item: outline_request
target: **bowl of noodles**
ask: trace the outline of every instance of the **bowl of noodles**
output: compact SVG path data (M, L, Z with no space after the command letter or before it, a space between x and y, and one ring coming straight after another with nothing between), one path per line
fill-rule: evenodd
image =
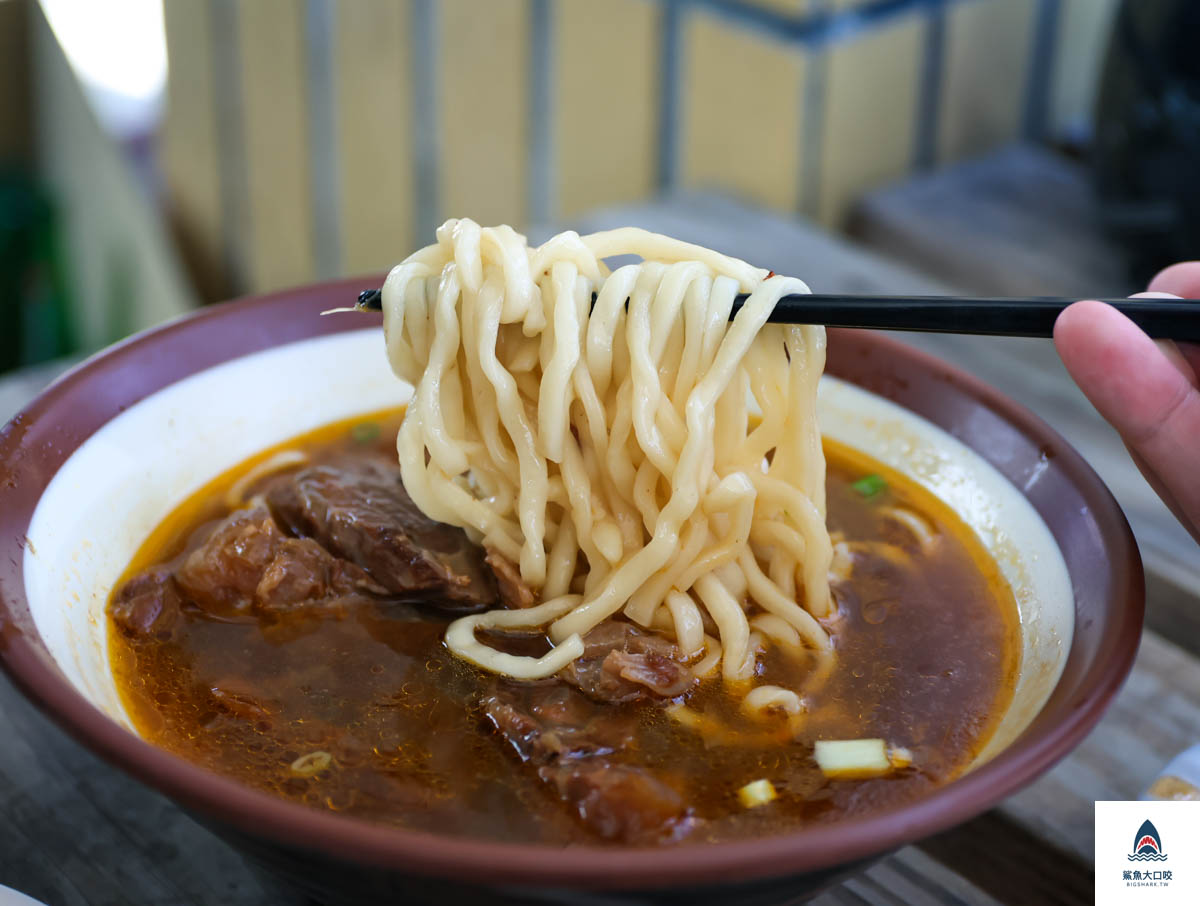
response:
M1068 753L1096 723L1132 665L1144 603L1140 561L1124 518L1094 472L1048 425L971 377L880 334L771 323L775 302L808 287L709 250L633 229L558 237L533 248L515 231L456 220L386 276L376 313L334 311L374 281L344 281L236 301L135 337L96 356L51 387L0 434L0 661L29 697L91 749L181 804L252 857L324 902L438 901L457 896L481 902L787 902L816 891L886 852L969 819L1029 783Z

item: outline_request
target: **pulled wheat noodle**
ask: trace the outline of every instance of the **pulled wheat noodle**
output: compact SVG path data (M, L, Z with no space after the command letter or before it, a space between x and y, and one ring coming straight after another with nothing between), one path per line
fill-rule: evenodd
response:
M833 551L825 526L825 463L814 409L825 356L824 328L766 323L781 295L809 292L804 283L688 243L630 227L588 235L564 232L536 249L508 226L485 228L466 219L446 221L435 241L391 270L382 291L386 347L392 370L415 388L396 441L405 487L425 515L463 528L473 540L512 560L524 581L547 602L522 612L496 611L459 619L448 630L446 643L455 654L489 671L527 680L548 676L582 654L581 636L618 613L645 626L665 627L699 676L718 667L726 682L751 682L761 644L831 662L831 641L818 619L832 615L828 577ZM504 654L478 641L477 627L543 627L556 647L540 659ZM748 711L800 713L796 691L766 686L747 695ZM642 261L609 271L604 258L635 255ZM728 318L738 292L749 296L732 321ZM720 638L705 635L705 618Z
M886 507L880 509L880 515L887 519L891 519L904 527L913 535L922 551L927 553L935 546L937 537L935 531L924 518L911 510L903 507Z
M237 509L246 504L247 491L261 480L279 472L297 468L308 463L309 459L308 454L299 450L290 449L280 451L252 467L235 482L225 493L225 505L232 510Z
M792 715L799 715L804 709L803 703L794 691L771 685L764 685L751 690L744 698L742 704L743 710L752 714L757 714L774 710L785 712Z

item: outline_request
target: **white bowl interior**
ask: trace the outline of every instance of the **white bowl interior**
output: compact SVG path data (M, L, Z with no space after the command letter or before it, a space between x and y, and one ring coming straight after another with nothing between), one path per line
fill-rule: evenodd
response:
M154 528L171 511L211 479L263 449L330 422L403 404L411 393L388 369L379 329L368 329L289 344L213 367L162 389L114 418L77 449L55 476L40 500L29 529L24 563L26 591L35 625L63 674L86 698L115 721L131 728L109 669L105 607L111 589ZM1040 710L1062 671L1073 632L1074 598L1066 566L1049 530L1023 494L975 452L931 423L885 399L828 376L821 386L819 414L824 434L863 451L927 487L953 507L992 553L1015 591L1021 617L1023 645L1021 670L1012 705L979 760L986 760L1019 734Z
M821 383L818 414L823 434L865 452L913 480L950 505L991 554L1014 593L1020 618L1022 647L1020 668L1013 698L996 731L974 761L976 766L996 755L1029 725L1051 694L1065 666L1074 631L1074 593L1062 552L1044 521L1021 491L980 455L936 425L894 403L841 380L826 375ZM1026 487L1031 487L1039 473L1035 470Z

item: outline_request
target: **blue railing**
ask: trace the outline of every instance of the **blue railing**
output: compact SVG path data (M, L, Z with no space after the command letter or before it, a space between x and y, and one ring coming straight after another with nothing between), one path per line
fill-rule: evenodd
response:
M942 112L941 90L945 68L946 14L951 5L983 0L871 0L852 9L834 10L831 0L815 0L809 13L793 16L740 0L646 0L661 5L657 185L662 192L679 186L682 81L686 62L682 36L688 17L696 13L717 16L734 26L808 52L808 75L799 119L803 146L795 207L800 213L815 214L822 177L820 152L825 121L825 50L906 18L918 17L924 24L923 56L920 64L912 159L916 170L934 165ZM308 67L313 191L322 258L317 264L320 276L333 275L338 256L337 151L333 140L334 102L330 88L331 0L307 0ZM430 235L443 213L438 196L438 0L412 0L409 54L412 76L414 186L413 221L419 235ZM554 189L557 182L552 110L555 1L530 0L528 221L543 226L559 221ZM1042 139L1048 130L1050 89L1062 0L1036 0L1021 128L1028 139ZM232 35L232 0L215 0L216 15L223 20L219 34ZM239 142L235 120L227 111L222 145L227 149ZM226 209L242 201L242 189L235 180L223 180L228 195ZM233 59L218 61L218 78L235 79ZM236 97L236 86L218 86L218 96Z
M921 169L934 165L936 140L941 119L941 90L945 49L945 13L949 5L979 0L876 0L851 9L834 10L828 0L817 0L815 10L802 15L790 15L741 0L657 0L664 9L660 39L659 106L660 113L657 170L659 189L669 191L679 183L680 115L683 62L681 38L684 18L693 11L703 11L775 41L816 53L914 14L925 18L925 42L921 68L913 156L914 167ZM553 222L551 132L548 122L548 62L537 58L552 52L548 38L552 31L553 5L546 0L534 0L531 45L534 49L531 116L530 220L542 223ZM1061 0L1038 0L1022 121L1024 137L1037 140L1045 136L1048 123L1048 102ZM820 60L800 118L803 140L810 150L820 148L824 123L823 71ZM821 154L808 152L799 183L798 210L814 213L820 178Z

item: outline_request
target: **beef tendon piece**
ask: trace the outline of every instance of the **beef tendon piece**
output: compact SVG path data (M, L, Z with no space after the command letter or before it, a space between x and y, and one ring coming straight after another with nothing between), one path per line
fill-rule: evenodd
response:
M170 569L160 567L149 570L130 579L114 596L111 607L111 614L118 629L127 637L134 640L167 639L180 619L181 597Z
M606 841L633 844L672 842L690 834L697 822L686 799L674 788L645 769L615 760L635 745L637 716L628 709L596 704L559 679L533 683L496 682L482 701L484 717L524 762L537 769L538 777L558 795L590 830Z
M686 692L696 681L694 674L680 659L677 647L659 635L639 629L630 623L618 620L608 620L583 636L584 654L561 671L559 676L597 701L620 703L647 698L674 698Z
M331 552L359 566L396 598L427 602L453 611L472 612L486 609L498 603L495 577L484 561L483 551L471 542L461 529L430 520L417 508L400 481L399 470L376 460L357 460L312 467L276 480L267 491L267 503L273 515L291 534L316 540Z
M386 590L357 565L333 556L313 540L286 536L263 507L234 512L216 526L204 543L191 553L176 573L176 581L183 594L201 610L213 617L231 619L338 604L348 598L386 594Z
M539 771L539 777L554 787L562 799L572 807L584 825L606 841L637 845L659 844L681 840L694 830L698 822L682 793L640 766L613 762L608 758L596 757L543 767Z
M635 737L635 719L627 714L604 714L597 706L575 690L558 681L522 684L497 682L482 701L484 716L523 761L544 765L554 760L609 754L628 747Z
M524 609L534 606L538 601L538 597L521 578L518 567L507 558L495 551L488 549L485 560L495 576L501 601L509 609Z
M239 677L227 676L213 682L209 687L209 695L214 706L220 710L237 718L253 723L262 723L271 719L273 709L272 704L262 699L261 694L252 683Z

